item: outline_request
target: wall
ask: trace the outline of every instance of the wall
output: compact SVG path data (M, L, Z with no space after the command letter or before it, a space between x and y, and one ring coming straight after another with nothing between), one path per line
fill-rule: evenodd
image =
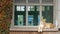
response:
M58 22L59 26L58 24L59 28L60 28L60 0L58 0L58 5L57 3L58 7L58 11L57 9L58 13Z

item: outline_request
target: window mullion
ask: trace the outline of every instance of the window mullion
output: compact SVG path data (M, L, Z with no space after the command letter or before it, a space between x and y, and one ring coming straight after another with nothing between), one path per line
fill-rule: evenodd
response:
M27 3L28 5L28 0L26 0L26 26L28 26L28 9L27 11L28 8Z
M42 1L43 0L40 0L40 22L42 18L42 3L41 5Z
M27 11L28 7L27 5L26 8L26 26L28 26L28 9Z
M42 19L43 18L42 13L42 5L40 5L40 19Z

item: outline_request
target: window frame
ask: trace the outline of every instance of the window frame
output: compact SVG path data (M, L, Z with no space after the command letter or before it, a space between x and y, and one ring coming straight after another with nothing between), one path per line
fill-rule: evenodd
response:
M43 3L43 4L41 3L42 2L42 0L40 0L40 4L19 4L19 3L16 4L16 3L13 2L13 16L12 16L13 17L11 21L12 23L11 23L11 27L10 30L13 30L13 31L37 31L38 30L38 26L14 26L14 11L15 9L14 9L15 8L14 5L26 5L26 9L28 9L28 7L27 6L32 5L33 6L34 5L40 6L40 8L39 8L40 10L39 11L40 11L40 20L41 20L41 16L42 16L42 9L41 8L42 8L42 5L49 5L50 6L51 5L52 6L53 5L54 8L53 8L53 16L54 18L53 18L53 23L56 27L52 29L45 29L43 31L47 31L47 30L54 31L56 30L56 31L58 30L58 23L56 22L57 18L56 15L57 15L57 12L56 12L57 10L56 8L57 8L57 0L53 0L54 1L53 4L45 4ZM26 23L27 23L27 25L28 25L28 18L27 18L28 17L28 12L27 12L28 10L26 10L26 12L27 14L26 14ZM25 2L28 3L28 0ZM14 1L14 0L13 0ZM55 9L56 9L56 10Z

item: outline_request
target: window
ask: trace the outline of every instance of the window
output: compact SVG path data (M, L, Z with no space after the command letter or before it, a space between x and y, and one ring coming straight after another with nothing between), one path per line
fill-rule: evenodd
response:
M26 26L26 25L30 26L28 25L33 26L37 26L38 25L38 21L39 17L38 19L39 11L36 9L40 9L38 7L40 6L29 6L25 7L27 6L23 6L19 5L21 6L16 5L15 8L14 17L15 15L14 20L14 25L17 26L15 25L19 26L17 25L22 26ZM29 22L27 24L26 20L26 16L28 16L27 20L28 19L27 21ZM27 13L28 11L28 15L26 15ZM27 12L25 11L28 10ZM26 9L27 8L29 9Z
M16 4L15 8L14 17L14 25L17 26L15 25L19 26L23 26L26 25L26 17L25 19L26 15L26 9L25 11L26 7L25 9L26 6L17 6Z
M43 7L42 14L43 18L46 19L46 23L53 23L53 6L41 6Z
M55 5L57 4L53 4L56 2L54 0L22 0L24 1L20 0L15 0L13 7L14 8L13 13L13 21L12 25L14 25L10 28L15 29L17 28L19 30L28 30L33 31L31 30L36 31L38 28L38 26L42 18L45 19L47 20L44 22L48 23L52 23L56 25L57 27L56 22L56 10L55 12L56 6ZM25 3L23 2L25 1ZM31 1L32 1L32 2L31 3Z
M28 19L29 19L30 16L32 18L32 22L31 22L33 26L37 26L38 25L38 20L39 18L38 19L39 11L37 11L37 9L40 9L36 7L39 7L39 6L27 6L30 7L30 11L28 11ZM30 23L30 22L27 22ZM29 21L29 20L28 20Z

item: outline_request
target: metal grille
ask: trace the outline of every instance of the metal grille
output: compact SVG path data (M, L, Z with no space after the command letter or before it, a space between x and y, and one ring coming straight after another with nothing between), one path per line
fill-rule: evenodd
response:
M42 3L53 3L53 0L42 0Z
M15 0L15 3L26 3L26 0Z
M28 3L39 3L41 1L39 0L28 0Z

